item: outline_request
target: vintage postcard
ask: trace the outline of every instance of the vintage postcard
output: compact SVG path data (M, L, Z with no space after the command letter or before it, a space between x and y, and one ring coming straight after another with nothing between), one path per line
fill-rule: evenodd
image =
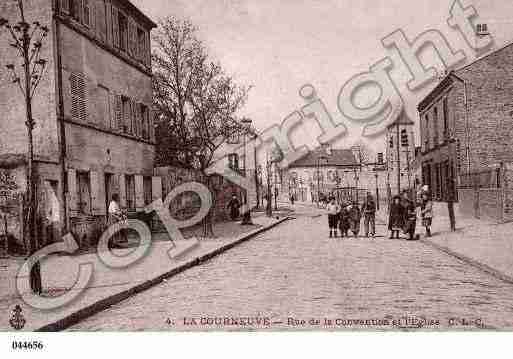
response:
M513 329L513 24L513 2L506 0L398 0L394 1L306 0L0 0L0 332L227 332L362 332L421 332L508 331ZM12 343L14 350L39 350L46 344L37 341Z

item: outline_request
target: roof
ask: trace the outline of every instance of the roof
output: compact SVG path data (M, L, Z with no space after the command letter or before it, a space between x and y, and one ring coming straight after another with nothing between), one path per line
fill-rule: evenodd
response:
M136 6L129 0L117 0L121 3L127 7L131 12L135 13L138 17L144 21L152 28L156 28L157 24L146 15Z
M316 148L318 149L308 152L306 155L290 164L288 167L290 168L297 167L306 167L329 166L357 166L358 164L352 150L346 149L332 149L330 155L327 154L327 151L320 148ZM320 159L323 155L327 160Z
M388 125L387 127L388 129L394 127L398 125L414 125L414 123L410 118L404 109L405 108L403 108L400 113L394 121L394 122Z
M471 62L457 69L449 71L441 80L420 102L417 108L419 112L426 108L437 96L442 90L446 88L453 83L453 78L461 79L459 76L468 68L473 65L482 61L508 48L513 45L513 42L507 44L500 48L494 51L487 53L483 56L478 58Z

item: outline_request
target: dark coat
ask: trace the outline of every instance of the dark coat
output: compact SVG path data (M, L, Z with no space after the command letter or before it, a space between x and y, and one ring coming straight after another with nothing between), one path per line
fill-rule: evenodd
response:
M339 213L339 227L342 232L346 232L349 230L350 226L349 216L349 212L346 207L342 207L341 211Z
M402 228L404 224L404 207L400 204L392 203L390 209L389 214L389 218L388 229L391 230L394 228Z

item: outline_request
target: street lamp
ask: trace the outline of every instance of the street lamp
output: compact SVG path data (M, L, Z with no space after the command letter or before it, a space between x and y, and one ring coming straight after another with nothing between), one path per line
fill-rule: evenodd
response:
M244 177L248 176L247 175L247 156L246 139L246 135L248 134L252 121L251 119L247 118L243 118L241 122L244 126L243 142L244 150ZM244 199L245 211L243 214L241 225L252 225L251 214L250 209L248 203L248 191L246 188L244 191Z
M377 210L381 209L380 208L379 192L378 183L378 172L376 169L375 173L376 193L376 200Z

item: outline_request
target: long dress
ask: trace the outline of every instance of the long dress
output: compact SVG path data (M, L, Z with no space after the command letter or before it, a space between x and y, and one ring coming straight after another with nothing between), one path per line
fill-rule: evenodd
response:
M350 229L353 233L353 234L358 235L358 234L360 230L361 217L361 213L359 207L356 205L352 205L350 209L349 209Z
M404 223L403 206L400 204L392 203L390 210L389 217L389 222L388 229L391 231L399 231L403 229Z

